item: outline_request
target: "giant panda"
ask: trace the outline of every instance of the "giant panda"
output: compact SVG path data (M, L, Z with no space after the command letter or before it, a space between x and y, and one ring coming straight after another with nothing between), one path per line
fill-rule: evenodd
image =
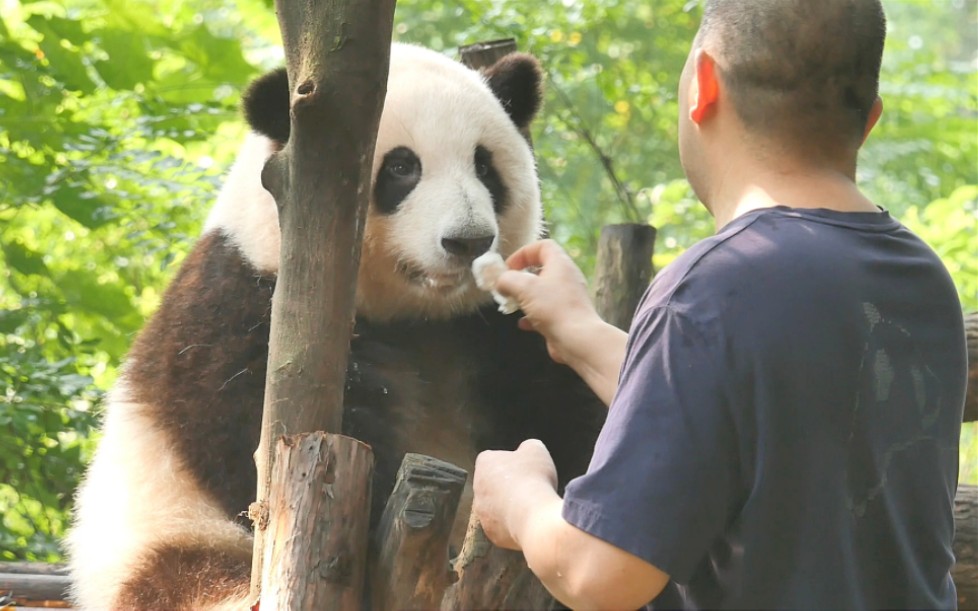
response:
M447 460L471 472L476 454L483 449L514 449L524 438L542 438L554 456L562 482L585 471L606 408L572 371L551 361L541 337L518 329L517 317L498 313L490 295L477 288L471 272L472 260L492 250L504 257L542 234L542 212L533 155L523 135L541 104L541 69L530 55L510 54L480 74L432 50L396 43L392 47L387 95L378 134L356 295L356 319L346 381L343 432L372 445L375 457L371 530L375 526L405 452L418 452ZM277 205L259 181L263 165L289 138L289 93L286 72L281 69L257 79L243 95L243 113L251 129L205 223L203 233L168 287L159 309L137 337L107 402L101 441L81 487L68 540L73 600L80 609L246 608L253 536L245 513L256 492L255 452L262 412L271 303L279 261ZM460 524L468 518L470 495L459 510Z

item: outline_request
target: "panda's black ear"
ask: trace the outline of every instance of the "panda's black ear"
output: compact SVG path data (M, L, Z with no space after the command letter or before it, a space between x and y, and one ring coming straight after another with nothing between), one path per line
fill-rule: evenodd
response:
M526 128L533 119L540 108L542 100L542 71L539 61L533 56L522 53L513 53L505 56L484 70L484 74L490 87L518 128Z
M286 69L283 67L262 76L252 82L242 97L242 108L246 121L253 130L284 146L290 136L290 106L289 83Z

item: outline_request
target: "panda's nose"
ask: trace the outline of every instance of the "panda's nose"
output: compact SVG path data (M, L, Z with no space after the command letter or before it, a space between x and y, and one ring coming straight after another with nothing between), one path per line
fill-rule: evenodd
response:
M494 240L494 235L472 237L466 236L444 237L441 241L442 247L450 254L459 257L473 260L489 250Z

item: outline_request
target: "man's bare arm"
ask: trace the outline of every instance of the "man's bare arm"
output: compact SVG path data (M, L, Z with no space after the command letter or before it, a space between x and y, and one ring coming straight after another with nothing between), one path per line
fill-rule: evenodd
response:
M545 338L551 358L572 367L606 404L610 404L617 387L619 371L624 358L627 338L625 333L600 319L591 301L584 276L567 254L554 241L544 240L523 247L511 256L507 263L511 270L539 268L539 274L528 274L515 271L504 272L498 279L496 289L501 293L517 300L525 316L520 322L521 329L538 331Z
M561 515L563 502L555 490L556 474L549 453L540 441L532 440L523 443L515 452L493 451L480 453L476 464L474 482L475 496L473 510L479 518L487 535L496 545L523 551L529 566L549 591L562 603L574 609L636 609L649 602L661 591L668 581L668 575L642 559L591 535L566 522Z

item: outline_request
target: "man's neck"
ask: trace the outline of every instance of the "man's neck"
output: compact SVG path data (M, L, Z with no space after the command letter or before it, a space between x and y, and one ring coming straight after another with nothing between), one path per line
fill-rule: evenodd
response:
M711 195L708 207L715 218L716 227L718 231L732 220L750 211L777 206L806 209L820 208L845 212L877 212L878 208L860 192L852 177L853 172L807 166L746 167L742 164L730 164L719 176Z

